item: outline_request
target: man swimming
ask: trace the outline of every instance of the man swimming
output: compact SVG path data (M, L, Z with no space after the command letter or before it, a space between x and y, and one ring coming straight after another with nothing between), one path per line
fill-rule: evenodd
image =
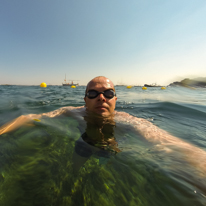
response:
M89 113L91 115L101 117L99 116L110 118L114 116L115 112L115 107L117 98L115 93L115 89L113 84L108 78L100 76L93 79L87 84L87 88L86 88L84 100L85 102L85 106L77 107L63 107L57 110L51 112L39 114L35 114L23 115L12 121L4 125L0 128L0 135L13 130L24 124L28 124L33 122L33 120L42 118L43 117L53 117L61 115L71 115L77 117L77 119L80 114L82 116L85 112Z
M85 121L87 125L86 128L86 137L85 135L81 138L89 144L95 147L102 149L108 148L119 153L119 150L113 134L114 133L112 129L116 122L126 124L134 129L139 134L152 144L156 150L171 154L181 151L181 156L182 160L187 162L197 168L199 175L205 176L206 166L206 153L205 151L178 138L173 136L144 119L135 117L127 113L114 111L117 99L114 86L111 80L103 76L99 76L91 80L87 85L84 99L85 103L85 106L77 107L64 107L49 113L24 115L4 125L0 129L0 135L18 128L19 127L24 124L32 124L36 119L40 119L46 117L53 117L61 115L65 115L73 117L81 122Z

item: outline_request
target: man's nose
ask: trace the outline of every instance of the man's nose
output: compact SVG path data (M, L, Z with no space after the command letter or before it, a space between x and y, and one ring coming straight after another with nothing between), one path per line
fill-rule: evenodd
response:
M99 100L101 100L106 101L106 100L103 94L99 94L98 98L99 96Z

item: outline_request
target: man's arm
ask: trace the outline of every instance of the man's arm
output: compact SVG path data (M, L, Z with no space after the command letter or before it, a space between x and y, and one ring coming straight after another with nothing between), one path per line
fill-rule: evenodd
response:
M0 127L0 135L1 135L8 132L12 131L22 126L23 125L32 125L33 121L37 121L42 118L45 117L49 117L51 118L56 117L62 115L66 115L70 116L72 113L79 112L83 111L84 106L80 107L74 107L68 106L70 107L63 107L59 109L50 112L39 114L34 114L22 115L19 117L5 124Z
M165 151L166 153L170 153L174 152L177 154L181 154L181 158L200 170L202 175L206 175L205 170L206 172L206 151L203 150L174 136L173 136L167 132L159 128L150 122L144 119L135 117L127 113L123 112L116 112L116 115L117 121L124 122L126 122L131 126L149 142L153 143L155 147L158 151Z

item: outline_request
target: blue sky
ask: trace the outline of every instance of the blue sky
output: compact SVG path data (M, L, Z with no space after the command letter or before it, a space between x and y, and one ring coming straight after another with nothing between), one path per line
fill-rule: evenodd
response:
M181 80L185 78L206 77L206 0L191 1L177 0L170 1L160 0L153 1L133 0L129 1L117 0L37 0L33 1L25 0L1 0L0 7L0 84L38 85L42 82L55 85L61 85L66 74L68 79L79 80L80 85L84 85L95 76L103 75L111 79L115 84L138 85L155 83L165 85L177 80Z

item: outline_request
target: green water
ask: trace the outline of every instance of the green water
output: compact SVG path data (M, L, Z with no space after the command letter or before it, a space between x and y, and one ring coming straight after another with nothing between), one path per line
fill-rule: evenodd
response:
M0 206L6 206L19 205L23 206L50 205L54 206L73 205L141 205L183 205L193 205L198 203L184 187L173 180L152 160L150 152L145 152L146 144L141 142L134 134L127 129L127 133L116 138L120 140L120 149L123 144L123 152L107 157L98 157L95 155L90 156L78 171L74 172L72 157L74 152L75 142L81 135L77 121L71 118L66 118L44 119L40 122L35 122L36 125L31 127L23 127L12 133L4 134L0 140L1 149L0 158L1 165L0 188ZM115 131L118 135L118 126ZM135 143L135 147L129 148ZM186 198L188 194L191 198Z

